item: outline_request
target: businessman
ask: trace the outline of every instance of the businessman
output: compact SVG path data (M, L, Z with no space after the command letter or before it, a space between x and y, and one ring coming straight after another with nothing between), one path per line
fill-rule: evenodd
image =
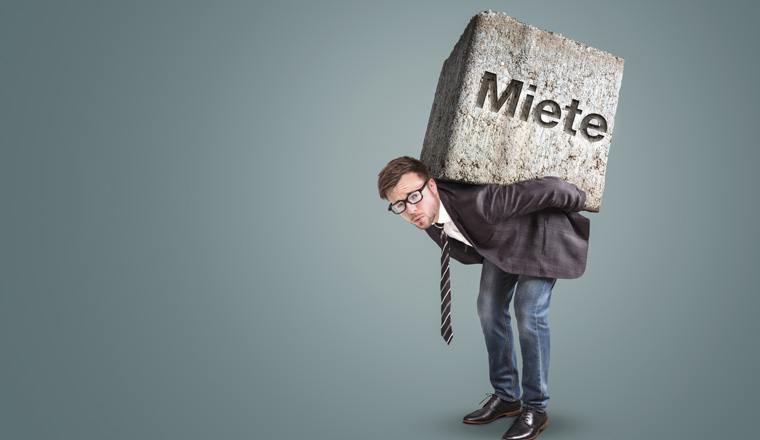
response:
M472 424L489 423L501 417L518 416L502 438L509 440L527 440L535 438L547 425L549 338L548 314L552 290L558 278L577 278L585 271L590 221L578 213L584 206L585 192L555 176L508 185L471 185L434 180L423 162L407 156L391 160L377 177L380 197L389 201L389 210L428 234L441 248L441 335L448 344L453 338L450 311L451 297L448 266L449 256L464 264L482 264L477 307L488 354L490 380L494 390L488 402L482 407L465 416L462 422ZM518 375L510 309L513 302L523 366L521 383Z

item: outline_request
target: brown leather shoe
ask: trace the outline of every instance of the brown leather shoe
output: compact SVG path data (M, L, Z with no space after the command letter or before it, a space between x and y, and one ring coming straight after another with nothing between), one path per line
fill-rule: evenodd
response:
M508 417L516 415L520 413L521 405L521 401L505 401L495 395L491 395L491 397L487 403L481 408L467 415L463 419L463 423L474 424L485 424L493 421L500 417Z
M519 417L516 418L511 426L501 439L504 440L528 440L535 439L538 434L547 427L548 421L548 416L546 412L540 412L533 408L527 407L522 410Z

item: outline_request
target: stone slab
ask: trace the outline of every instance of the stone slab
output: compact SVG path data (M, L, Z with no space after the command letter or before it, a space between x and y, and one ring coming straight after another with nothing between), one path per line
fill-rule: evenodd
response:
M486 11L474 16L443 66L436 91L420 158L428 165L434 177L458 182L482 184L488 183L509 184L545 176L557 176L577 185L587 193L585 211L599 211L603 192L606 168L623 71L624 59L550 32L520 22L502 13Z

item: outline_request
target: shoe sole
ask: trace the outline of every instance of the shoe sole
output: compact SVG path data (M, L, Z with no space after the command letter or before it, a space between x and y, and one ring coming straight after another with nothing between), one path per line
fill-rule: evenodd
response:
M521 413L521 410L517 410L515 411L501 414L489 420L485 421L473 421L463 420L463 423L470 424L485 424L490 423L502 417L510 417L515 416Z

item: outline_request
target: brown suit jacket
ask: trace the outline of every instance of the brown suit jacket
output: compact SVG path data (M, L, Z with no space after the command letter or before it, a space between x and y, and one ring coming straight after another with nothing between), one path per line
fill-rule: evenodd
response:
M470 185L436 180L441 202L457 227L473 248L455 239L450 239L451 257L464 264L482 263L484 257L505 271L514 274L556 278L577 278L583 274L586 264L590 223L588 219L579 214L585 203L585 193L574 185L555 177L546 177L510 185ZM431 227L425 231L440 246L439 229Z

